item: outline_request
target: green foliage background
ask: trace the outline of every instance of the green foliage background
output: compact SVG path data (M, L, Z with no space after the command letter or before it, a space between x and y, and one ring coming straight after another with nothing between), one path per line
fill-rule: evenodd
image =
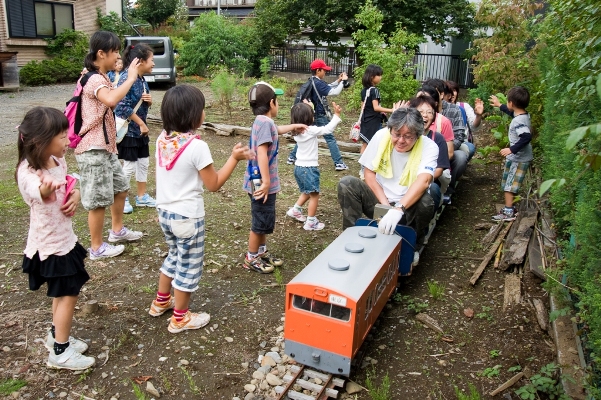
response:
M48 45L46 49L46 54L52 58L39 62L34 60L22 67L20 71L20 80L23 84L32 86L58 83L75 82L79 77L83 67L83 60L88 51L89 44L89 40L86 34L82 32L73 30L66 30L52 39L47 39Z

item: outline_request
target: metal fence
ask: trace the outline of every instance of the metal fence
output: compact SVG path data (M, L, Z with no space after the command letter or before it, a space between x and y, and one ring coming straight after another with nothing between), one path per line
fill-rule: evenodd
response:
M353 48L349 48L341 55L337 55L325 48L272 48L270 53L271 71L306 73L310 72L310 63L316 59L323 59L332 69L327 75L337 75L342 72L346 72L350 77L357 63L356 54ZM414 78L419 81L435 78L456 81L461 88L471 88L475 87L472 71L472 62L456 55L428 54L416 53L414 59Z

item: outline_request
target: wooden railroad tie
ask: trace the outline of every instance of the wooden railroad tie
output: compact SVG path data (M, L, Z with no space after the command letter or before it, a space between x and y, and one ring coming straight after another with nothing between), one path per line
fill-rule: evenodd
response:
M307 369L303 366L292 366L291 371L294 375L286 374L283 379L287 386L276 386L275 391L278 396L277 399L308 400L325 400L328 398L337 398L339 392L333 387L344 387L344 380L339 378L334 378L333 375L321 373L313 370ZM295 391L292 387L297 385L306 390L311 391L311 395ZM310 378L318 379L324 383L320 384L309 382Z

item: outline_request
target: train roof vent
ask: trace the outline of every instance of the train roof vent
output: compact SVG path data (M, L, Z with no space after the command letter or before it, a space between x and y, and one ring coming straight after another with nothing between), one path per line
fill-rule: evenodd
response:
M328 262L328 265L330 269L337 271L345 271L349 269L350 265L351 264L347 261L342 259L333 259Z
M345 249L347 252L354 253L362 253L364 250L364 246L358 243L348 243L345 245Z
M367 238L371 239L376 237L377 235L376 231L375 230L367 229L363 229L359 231L358 234L360 237Z

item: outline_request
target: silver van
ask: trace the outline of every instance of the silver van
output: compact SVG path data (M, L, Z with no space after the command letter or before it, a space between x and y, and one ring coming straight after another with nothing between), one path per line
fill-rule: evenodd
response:
M172 40L168 37L162 37L144 36L142 37L125 37L126 46L131 46L140 43L144 43L148 45L153 49L154 55L154 61L155 65L150 75L145 75L144 77L147 82L157 82L166 83L170 85L175 85L176 81L175 55Z

